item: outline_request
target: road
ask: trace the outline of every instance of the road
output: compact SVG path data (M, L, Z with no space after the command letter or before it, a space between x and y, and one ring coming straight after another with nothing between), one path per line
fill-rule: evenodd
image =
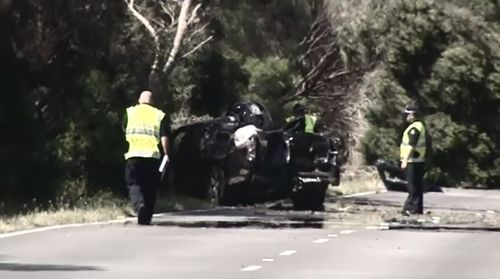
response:
M59 229L0 238L0 278L158 278L420 278L497 278L500 273L500 233L483 231L468 232L464 231L387 230L382 226L366 226L369 224L351 223L347 220L331 221L320 213L273 211L260 208L223 209L209 211L189 212L177 214L166 214L156 217L154 226L139 227L131 223ZM430 208L433 201L441 203L437 206L449 208L469 206L474 210L493 210L487 204L493 199L491 193L473 192L456 192L444 194L426 194ZM398 202L405 196L400 193L384 193L363 198L379 202Z

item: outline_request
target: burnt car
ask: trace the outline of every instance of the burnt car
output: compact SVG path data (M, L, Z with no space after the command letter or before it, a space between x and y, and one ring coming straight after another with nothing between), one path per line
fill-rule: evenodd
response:
M176 129L172 136L172 166L170 170L170 180L176 191L201 198L209 198L214 204L221 205L245 204L287 198L291 198L296 209L322 210L327 185L338 185L340 181L340 167L338 155L340 140L327 138L319 134L293 133L274 127L271 117L263 105L255 102L241 102L233 105L224 116L211 120L188 125Z

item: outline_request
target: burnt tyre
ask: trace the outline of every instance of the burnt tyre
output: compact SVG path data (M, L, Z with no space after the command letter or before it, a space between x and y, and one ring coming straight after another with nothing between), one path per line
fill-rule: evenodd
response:
M305 210L320 211L324 211L324 203L326 192L328 185L327 183L315 183L315 185L301 185L294 188L291 196L293 204L295 210Z
M207 176L206 183L207 197L210 203L215 206L220 205L225 205L225 200L226 180L224 170L219 165L215 165L210 168Z

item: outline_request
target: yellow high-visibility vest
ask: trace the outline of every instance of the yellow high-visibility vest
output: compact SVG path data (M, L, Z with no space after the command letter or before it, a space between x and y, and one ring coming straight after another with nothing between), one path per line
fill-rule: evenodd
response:
M316 116L308 114L307 113L304 117L305 121L305 125L304 132L309 133L314 133L315 125L316 127L317 118ZM286 122L289 123L296 120L297 118L294 116L286 118Z
M160 158L160 153L158 148L158 144L160 140L160 124L165 114L160 110L153 107L147 104L140 104L135 106L127 108L126 139L129 145L129 150L125 155L125 159L136 157L145 158Z
M317 121L317 117L316 116L307 114L306 116L305 114L305 132L308 133L314 133L314 129Z
M408 159L408 162L412 163L419 162L425 162L426 148L426 129L422 122L418 121L415 121L408 126L405 131L404 131L400 148L400 156L401 160L407 158L412 147L409 143L410 142L410 138L408 134L411 129L416 128L419 132L419 138L413 154L418 156L413 156Z

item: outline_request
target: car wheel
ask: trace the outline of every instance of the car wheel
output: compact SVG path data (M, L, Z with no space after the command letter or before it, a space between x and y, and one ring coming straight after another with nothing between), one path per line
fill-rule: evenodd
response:
M208 198L211 204L215 206L223 204L224 192L226 183L225 174L223 170L219 165L215 165L210 169L206 183L207 189Z
M292 199L295 210L301 210L324 211L324 202L326 191L326 186L324 187L320 187L313 189L303 189L298 191L293 194Z

